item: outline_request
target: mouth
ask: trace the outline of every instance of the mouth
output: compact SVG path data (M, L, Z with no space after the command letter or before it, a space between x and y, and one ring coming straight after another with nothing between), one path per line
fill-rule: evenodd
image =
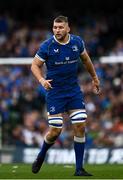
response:
M56 38L61 39L62 37L62 35L60 34L56 34Z

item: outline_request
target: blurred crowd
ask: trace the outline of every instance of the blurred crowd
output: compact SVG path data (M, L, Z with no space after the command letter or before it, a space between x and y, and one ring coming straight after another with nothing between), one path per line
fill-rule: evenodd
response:
M41 85L34 79L30 71L30 67L25 65L23 66L1 66L2 70L0 73L0 112L2 119L2 135L3 145L15 145L21 147L40 147L42 144L44 135L48 129L45 98L45 91ZM95 61L95 68L97 73L100 78L101 82L102 91L99 97L92 92L92 86L90 77L88 73L82 68L79 72L79 81L82 91L84 91L85 97L86 107L88 116L87 123L86 134L87 142L86 147L119 147L123 146L123 73L123 64L114 64L110 65L106 64L101 64ZM64 147L68 148L72 147L73 143L73 136L71 127L71 123L68 115L64 113L64 125L62 133L56 142L54 146L57 147Z
M88 115L86 133L87 142L86 147L119 147L123 146L123 72L123 64L99 64L98 58L103 55L114 56L112 55L123 56L123 37L120 31L123 27L120 14L113 15L114 21L112 21L111 17L99 16L87 16L79 19L78 24L74 22L70 23L71 28L71 32L81 36L84 39L87 50L91 57L96 60L94 63L96 71L101 80L102 92L99 97L93 94L91 82L89 75L83 68L79 67L78 76L81 88L84 92L87 112ZM31 73L29 65L18 66L16 65L8 66L10 65L0 65L1 70L0 73L0 119L2 119L2 141L3 145L15 145L21 147L40 147L42 144L44 135L48 128L46 109L45 95L46 93L44 89L34 78ZM45 21L39 19L35 23L29 22L23 22L13 18L7 14L0 14L0 57L33 57L38 49L41 42L52 35L51 29ZM70 148L73 144L73 137L70 120L67 114L64 114L64 125L62 133L54 145L56 147L65 147Z
M91 146L89 145L100 147L122 147L123 145L123 72L123 64L105 64L95 63L95 68L101 82L101 93L99 96L95 95L93 95L92 89L92 85L91 83L86 76L86 72L85 75L81 74L80 79L80 81L82 85L81 87L85 94L86 108L88 113L87 128L87 146Z
M8 14L1 14L0 17L0 57L33 57L38 49L41 42L46 39L50 37L52 34L52 23L51 21L48 25L48 21L38 18L37 17L37 21L33 22L27 22L23 21L13 18ZM116 15L105 17L104 15L102 16L92 16L94 15L88 16L80 17L77 23L73 22L70 21L71 33L74 33L81 36L84 39L86 47L90 55L94 57L98 57L104 55L123 55L123 37L121 32L123 28L123 24L119 22L122 21L121 17L121 13L120 13ZM115 18L113 22L111 18Z

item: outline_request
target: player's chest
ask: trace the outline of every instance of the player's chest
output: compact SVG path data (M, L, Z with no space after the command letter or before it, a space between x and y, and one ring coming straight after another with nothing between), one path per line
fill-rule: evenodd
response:
M78 59L80 55L79 52L79 47L78 49L77 45L70 46L64 45L62 46L55 46L51 48L48 55L49 59L51 59L53 61L60 61L69 60L73 60Z

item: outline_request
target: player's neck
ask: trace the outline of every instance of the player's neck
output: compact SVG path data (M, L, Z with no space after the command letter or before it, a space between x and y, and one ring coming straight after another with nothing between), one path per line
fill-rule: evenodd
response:
M59 43L64 45L69 43L70 39L70 34L67 34L63 40L58 40L54 35L54 39Z

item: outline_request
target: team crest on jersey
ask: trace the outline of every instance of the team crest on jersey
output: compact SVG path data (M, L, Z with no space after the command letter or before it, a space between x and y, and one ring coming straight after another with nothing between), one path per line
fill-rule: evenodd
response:
M50 108L50 112L55 112L55 107L53 106L51 107Z
M77 50L78 52L78 48L75 44L73 47L72 45L72 50L76 52Z

